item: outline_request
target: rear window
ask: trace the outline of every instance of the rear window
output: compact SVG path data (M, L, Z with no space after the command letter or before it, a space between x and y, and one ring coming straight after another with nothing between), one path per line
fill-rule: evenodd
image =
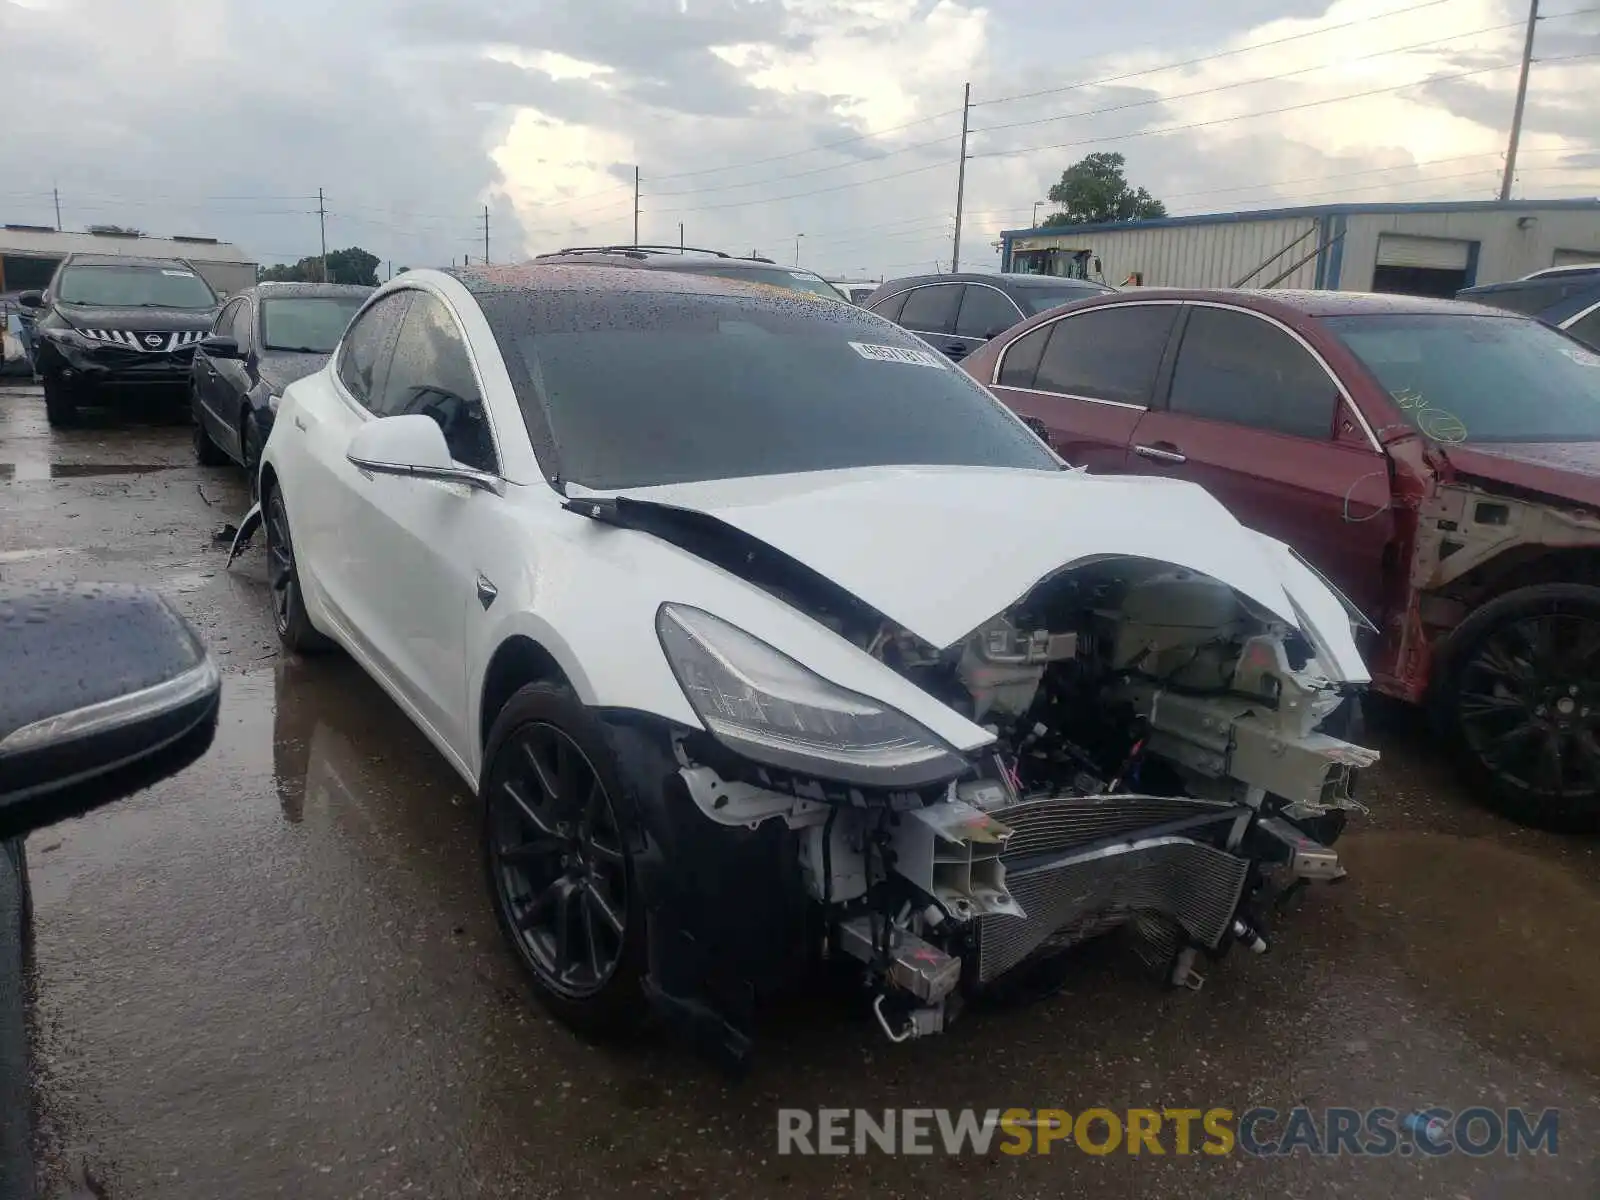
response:
M1111 288L1087 284L1074 286L1068 285L1058 287L1038 286L1018 287L1014 293L1030 316L1076 301L1111 292Z
M270 350L331 354L355 314L365 302L365 294L333 297L323 296L283 297L262 302L262 349Z
M55 297L62 303L110 307L137 307L204 310L216 307L217 299L210 287L198 274L178 264L164 267L147 265L86 263L67 266L62 273Z
M839 290L822 278L806 272L775 267L771 268L723 267L713 265L684 268L698 274L705 274L732 280L764 284L790 290L826 297L840 302L846 299ZM665 269L679 269L674 266Z
M1561 303L1571 296L1593 286L1592 281L1575 280L1563 283L1556 280L1488 291L1458 293L1457 298L1520 314L1536 315Z
M881 465L958 465L1054 470L1060 466L983 388L922 342L849 305L818 305L734 296L648 293L596 296L583 292L486 294L478 298L510 366L535 444L546 421L566 479L596 489Z
M1555 442L1600 440L1600 354L1539 322L1518 317L1441 314L1388 314L1323 318L1323 323L1362 361L1397 404L1409 425L1443 443Z

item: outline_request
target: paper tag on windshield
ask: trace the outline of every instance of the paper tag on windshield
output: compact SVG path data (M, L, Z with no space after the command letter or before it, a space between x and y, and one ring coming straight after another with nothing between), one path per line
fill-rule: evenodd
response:
M165 276L192 278L195 277L193 272L184 270L163 269L161 273Z
M949 368L949 361L935 353L916 349L851 341L849 344L863 359L945 369Z

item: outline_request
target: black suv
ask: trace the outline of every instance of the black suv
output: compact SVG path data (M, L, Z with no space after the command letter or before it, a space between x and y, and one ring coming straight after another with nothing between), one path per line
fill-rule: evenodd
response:
M1064 277L1021 274L954 273L900 278L882 284L860 304L919 335L956 361L1012 326L1047 309L1117 290L1106 285Z
M597 264L713 275L724 278L761 283L848 303L850 298L814 272L783 266L765 257L736 257L720 251L697 248L659 245L612 245L606 246L569 248L537 256L533 261L539 263Z
M42 378L49 422L54 427L74 424L79 407L105 401L107 386L165 386L177 397L184 396L195 345L208 333L220 301L206 280L185 260L74 253L62 260L45 292L24 292L17 302L36 313L34 368Z

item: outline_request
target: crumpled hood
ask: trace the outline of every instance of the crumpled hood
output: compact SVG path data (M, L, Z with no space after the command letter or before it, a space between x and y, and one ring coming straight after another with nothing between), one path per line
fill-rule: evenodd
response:
M258 369L261 377L273 391L280 394L290 384L316 372L326 365L330 355L274 351L263 351L258 360Z
M1461 473L1493 483L1502 483L1579 505L1600 508L1600 442L1536 443L1476 443L1444 446L1442 452L1453 468Z
M55 305L55 312L74 327L80 329L176 331L209 330L215 320L216 309L126 308L95 305L75 305L62 302Z
M621 496L708 515L759 539L817 571L932 645L947 647L1015 602L1057 569L1100 559L1138 557L1173 564L1220 580L1295 628L1321 614L1338 613L1334 628L1317 631L1340 661L1324 665L1329 673L1361 681L1367 677L1338 600L1314 576L1286 565L1281 546L1242 526L1220 503L1196 484L1146 477L961 467L886 467L711 481L622 490ZM572 494L600 495L571 486Z

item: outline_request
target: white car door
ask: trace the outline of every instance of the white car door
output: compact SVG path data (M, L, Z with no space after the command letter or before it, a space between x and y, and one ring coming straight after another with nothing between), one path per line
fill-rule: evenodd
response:
M359 549L362 577L351 585L360 591L367 636L378 659L415 710L451 749L468 761L466 626L471 611L483 612L478 580L487 529L496 525L494 510L507 504L504 496L466 484L404 475L358 473L350 491L351 503L342 542ZM445 300L429 290L413 289L380 394L375 394L370 406L375 416L428 415L440 425L455 462L498 478L500 460L478 373L461 326Z
M381 394L400 324L413 292L403 290L383 297L359 313L344 336L332 366L294 389L296 403L278 414L274 435L284 443L283 465L290 472L282 481L303 585L312 595L316 608L327 613L363 655L371 658L380 642L368 584L376 567L368 546L348 536L357 486L365 482L346 456L352 435L369 419L374 396Z

